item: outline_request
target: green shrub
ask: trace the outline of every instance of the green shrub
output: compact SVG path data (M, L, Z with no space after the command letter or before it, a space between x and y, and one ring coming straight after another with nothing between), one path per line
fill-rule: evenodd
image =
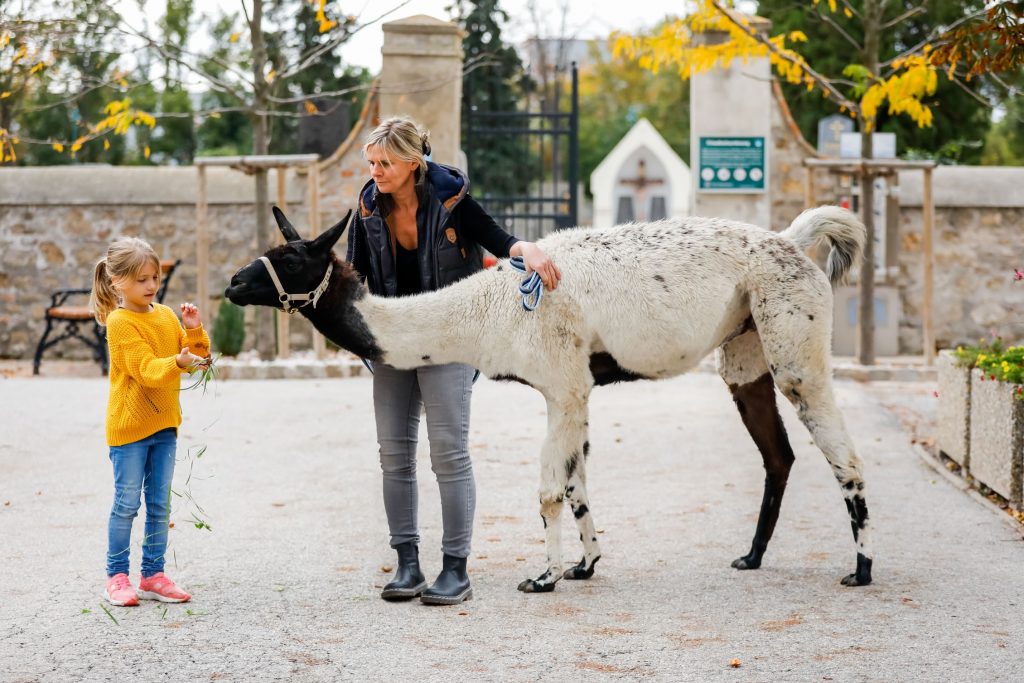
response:
M213 331L213 344L215 349L225 356L236 356L242 349L245 338L244 312L242 308L231 303L227 298L223 298L220 303Z

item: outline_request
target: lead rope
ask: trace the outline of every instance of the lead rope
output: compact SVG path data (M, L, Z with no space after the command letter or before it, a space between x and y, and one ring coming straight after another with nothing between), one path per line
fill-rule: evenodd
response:
M544 285L538 273L535 271L528 275L519 286L519 291L522 296L522 304L525 311L533 311L538 308L542 300ZM515 270L526 275L527 271L522 256L515 256L510 258L509 262L511 267Z

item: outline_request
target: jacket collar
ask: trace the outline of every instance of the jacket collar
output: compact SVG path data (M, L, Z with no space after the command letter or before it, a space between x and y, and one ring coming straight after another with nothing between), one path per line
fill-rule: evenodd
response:
M428 161L427 178L429 187L433 194L450 213L462 198L468 194L469 184L468 176L462 171L453 167ZM359 199L360 216L364 218L374 214L377 210L377 200L378 191L374 181L370 179L362 188Z

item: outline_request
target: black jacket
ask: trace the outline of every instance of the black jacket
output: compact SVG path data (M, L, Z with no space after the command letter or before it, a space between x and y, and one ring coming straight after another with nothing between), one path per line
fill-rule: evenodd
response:
M418 232L417 252L422 291L431 291L445 286L482 269L482 247L501 258L508 257L511 246L518 240L500 228L490 216L468 195L469 181L462 171L429 161L425 197L421 198L416 220ZM365 279L371 292L378 295L396 296L398 288L395 266L395 241L380 211L375 183L371 178L360 192L359 209L350 229L347 259Z

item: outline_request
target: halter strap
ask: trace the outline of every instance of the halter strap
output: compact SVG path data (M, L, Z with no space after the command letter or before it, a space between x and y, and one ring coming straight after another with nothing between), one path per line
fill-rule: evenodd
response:
M299 294L290 294L285 291L269 259L265 255L258 258L264 264L279 294L279 301L284 311L290 314L311 303L315 309L319 299L326 290L333 270L333 263L329 263L323 279L315 289L307 293ZM303 302L296 305L297 302Z

